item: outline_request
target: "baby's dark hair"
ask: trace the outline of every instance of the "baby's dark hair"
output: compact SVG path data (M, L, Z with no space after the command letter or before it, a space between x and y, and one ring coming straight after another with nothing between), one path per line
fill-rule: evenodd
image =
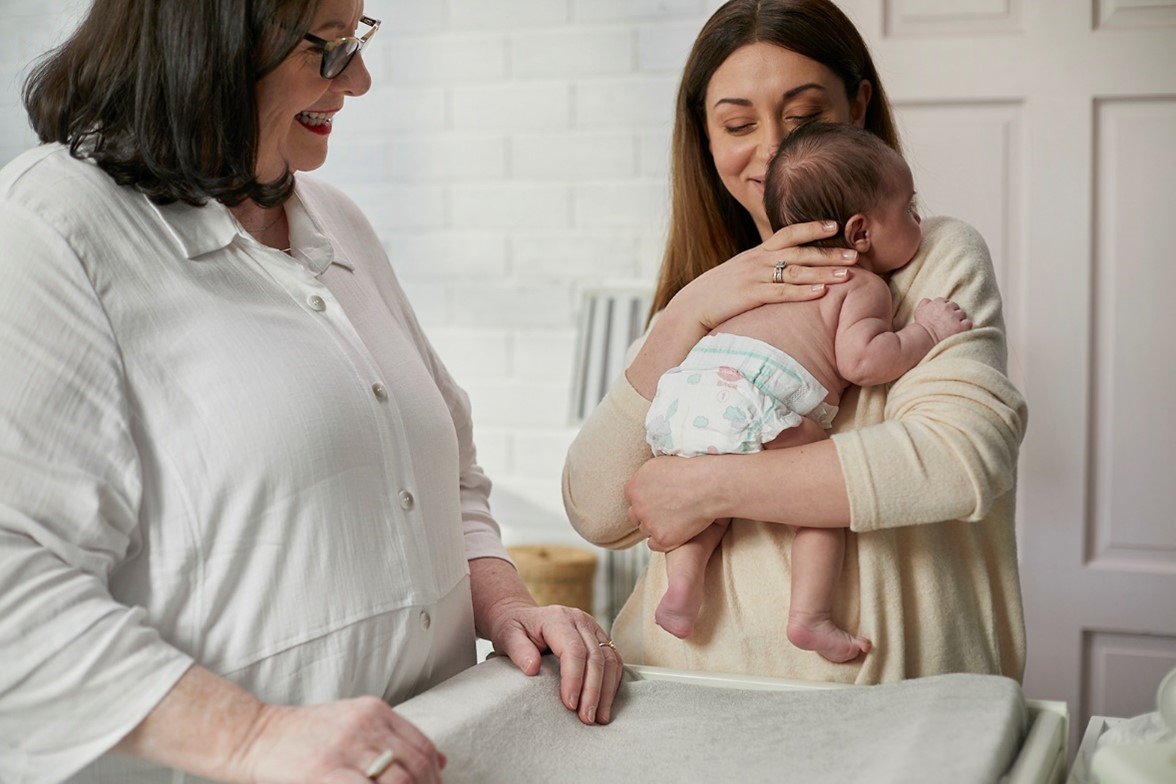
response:
M901 156L873 133L848 124L812 122L799 127L784 139L769 166L765 180L764 206L773 231L792 224L818 220L837 220L839 227L838 235L810 244L829 247L845 247L844 225L855 214L868 211L888 195L889 175L895 165L902 162Z

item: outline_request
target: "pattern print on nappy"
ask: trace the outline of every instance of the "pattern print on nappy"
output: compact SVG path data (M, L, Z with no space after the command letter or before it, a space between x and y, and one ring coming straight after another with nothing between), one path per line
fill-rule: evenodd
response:
M755 339L729 335L714 335L703 339L690 353L682 365L663 374L646 417L647 441L654 453L687 456L711 454L743 454L760 451L765 443L786 429L797 426L803 417L823 402L826 391L812 375L787 354Z

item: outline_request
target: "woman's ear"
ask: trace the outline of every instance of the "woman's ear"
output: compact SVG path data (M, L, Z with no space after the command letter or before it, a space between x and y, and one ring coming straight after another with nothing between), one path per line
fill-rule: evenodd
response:
M864 127L867 108L872 97L872 85L870 81L863 79L859 82L857 95L851 98L850 103L851 124L860 128Z
M869 220L866 215L859 212L846 221L844 232L848 245L861 253L869 252L871 245Z

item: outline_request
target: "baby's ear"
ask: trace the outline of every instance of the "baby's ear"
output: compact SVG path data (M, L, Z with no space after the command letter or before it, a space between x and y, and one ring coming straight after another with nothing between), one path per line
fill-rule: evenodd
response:
M846 221L844 233L848 244L860 253L867 253L870 249L871 245L869 220L864 214L858 213Z

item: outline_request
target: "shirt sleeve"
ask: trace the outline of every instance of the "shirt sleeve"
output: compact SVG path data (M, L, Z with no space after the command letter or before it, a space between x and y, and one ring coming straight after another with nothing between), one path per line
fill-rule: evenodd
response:
M477 462L471 410L467 394L459 387L434 354L432 358L436 365L435 375L453 417L459 445L461 503L467 560L486 557L493 557L512 562L502 542L500 528L491 511L489 503L491 481Z
M0 330L0 353L6 366L0 376L0 663L0 780L28 782L56 781L75 772L109 749L141 721L191 665L191 659L162 640L144 621L144 611L116 602L108 588L109 574L136 546L141 479L117 348L98 298L71 244L31 212L7 202L0 209Z
M851 507L851 529L865 531L957 519L975 521L985 518L993 501L1014 488L1018 452L1028 419L1024 399L1006 375L1006 343L1000 295L988 250L980 234L962 222L943 219L925 231L925 253L891 279L898 298L895 329L908 322L921 298L947 297L960 304L974 321L974 329L942 341L913 369L893 383L886 394L882 421L835 434L833 438L843 469Z
M467 560L488 557L500 558L513 564L502 542L500 528L490 509L489 499L492 483L477 461L471 405L467 394L456 382L424 333L407 298L389 265L387 271L389 284L395 287L396 294L402 304L401 313L407 320L425 361L450 412L458 441L460 478L459 482L464 540Z

